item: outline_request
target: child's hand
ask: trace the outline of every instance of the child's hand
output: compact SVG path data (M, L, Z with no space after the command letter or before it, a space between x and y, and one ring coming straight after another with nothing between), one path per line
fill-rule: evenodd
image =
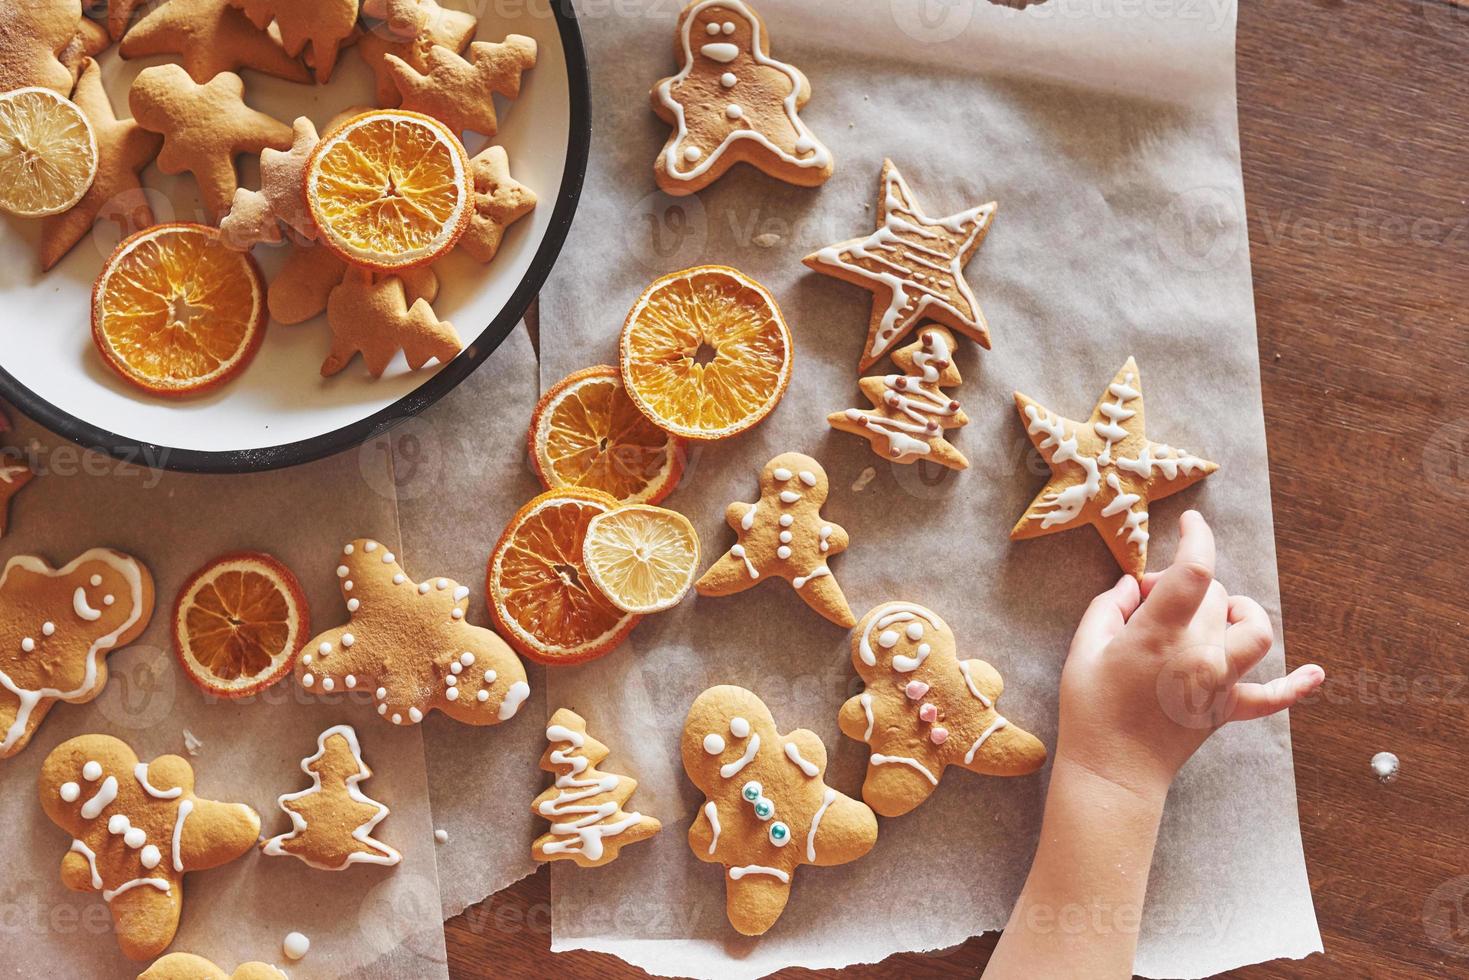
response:
M1175 774L1215 729L1228 722L1257 719L1290 707L1321 685L1325 673L1318 665L1304 665L1287 676L1263 684L1238 681L1271 649L1272 625L1260 605L1246 596L1231 596L1213 577L1215 550L1212 532L1198 512L1188 511L1181 517L1181 540L1171 568L1145 576L1141 585L1129 575L1092 601L1074 636L1062 677L1057 762L1066 759L1127 788L1152 796L1165 794Z

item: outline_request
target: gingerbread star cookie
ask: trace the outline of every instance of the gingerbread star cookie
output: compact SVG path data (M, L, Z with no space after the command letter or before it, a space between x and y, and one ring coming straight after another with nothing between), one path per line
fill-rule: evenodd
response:
M1124 572L1141 578L1147 566L1149 504L1183 490L1217 470L1217 464L1177 448L1147 439L1140 374L1134 358L1127 359L1084 424L1054 414L1029 397L1016 391L1015 401L1029 437L1051 469L1052 476L1010 533L1013 540L1028 539L1089 524L1095 526Z
M787 905L795 872L802 865L829 867L854 861L869 852L877 840L878 828L872 809L826 785L827 752L819 736L805 728L781 734L768 707L752 692L736 686L715 686L703 692L689 710L680 742L685 773L706 798L689 829L688 842L698 860L724 865L728 918L736 931L749 936L761 935L773 926Z
M351 620L343 626L324 632L307 644L296 666L297 681L309 691L327 694L357 691L371 692L378 714L396 725L420 723L430 710L440 710L461 723L489 726L512 718L530 694L523 664L493 631L466 623L469 590L446 578L432 578L416 584L408 578L392 553L375 541L360 538L345 547L337 573Z
M398 851L372 837L374 829L390 812L388 807L364 795L359 784L373 775L364 760L356 732L350 725L337 725L324 731L318 738L316 753L302 760L301 769L313 780L309 788L280 796L277 804L291 817L292 830L267 840L261 847L265 855L296 857L313 868L338 871L358 863L394 866L402 860Z
M308 117L300 116L293 123L293 141L290 149L284 152L267 146L260 153L261 190L236 189L229 213L220 221L222 237L228 247L244 250L260 243L272 244L280 241L282 223L304 239L315 239L317 231L305 200L304 175L312 153L320 139L315 126Z
M291 57L300 56L309 47L309 62L313 68L318 82L325 83L330 79L343 43L353 34L358 18L358 0L313 0L309 4L297 0L227 0L231 7L240 9L252 24L263 31L273 20L279 31L285 53Z
M137 980L288 980L287 975L271 965L261 962L242 963L233 973L227 973L212 962L203 957L188 953L177 952L161 957L139 976Z
M129 96L130 107L138 124L165 137L158 159L159 169L168 174L192 173L198 183L205 207L216 216L229 212L238 185L234 159L240 154L257 153L268 147L284 151L294 144L294 130L272 117L247 106L243 99L243 82L237 74L221 72L202 85L194 81L179 65L167 64L145 69L134 80Z
M535 66L537 55L535 39L511 33L502 43L474 42L469 47L467 60L446 47L435 46L426 54L426 68L420 71L394 54L385 55L391 77L401 97L401 107L431 116L443 122L458 135L467 130L490 136L497 134L498 122L493 97L497 94L512 99L518 97L523 72Z
M248 68L291 81L305 83L311 81L311 74L300 61L289 56L279 43L265 31L255 27L241 11L230 5L230 0L170 0L152 9L126 32L118 51L124 59L158 55L176 55L190 76L198 83L207 83L218 74ZM312 7L322 0L313 0Z
M458 242L458 247L480 262L488 263L496 256L507 227L533 211L538 199L532 190L511 177L507 153L503 147L496 145L487 148L471 160L474 185L474 212L467 230Z
M540 761L540 768L556 776L553 785L537 796L532 805L532 812L551 823L550 830L532 844L532 856L535 861L572 860L580 867L597 867L617 859L622 847L654 836L662 827L656 818L622 810L638 787L635 778L601 771L598 767L610 753L608 747L588 734L585 720L578 713L562 707L551 718L545 734L549 744Z
M856 620L828 565L829 558L846 550L849 539L846 530L822 517L819 510L829 494L826 472L814 459L799 453L784 453L768 462L760 474L760 500L754 504L734 502L726 510L726 520L739 539L694 585L701 595L722 596L742 591L772 576L786 579L809 606L837 625L850 628Z
M893 352L892 358L903 373L861 378L858 385L873 407L867 410L853 408L827 416L829 424L835 429L865 436L879 455L894 462L908 464L924 459L958 471L968 467L968 459L944 437L945 430L965 426L969 421L958 402L948 397L943 388L959 385L963 379L953 362L954 338L946 329L931 324L920 331L919 341Z
M217 802L195 796L193 770L187 760L170 754L143 764L126 743L105 734L79 736L62 743L43 762L38 783L41 805L49 819L74 839L61 864L61 882L72 890L99 892L111 911L119 946L125 955L137 961L161 954L174 939L182 911L184 874L218 867L247 853L256 845L260 829L260 816L246 804Z
M477 18L467 12L443 9L435 0L363 0L363 14L380 21L364 33L358 45L358 52L375 76L376 105L385 108L398 107L401 98L386 56L392 54L421 74L429 70L429 54L437 47L443 47L457 54L462 53L473 40L477 29Z
M675 52L681 66L678 74L661 80L651 92L652 109L673 130L654 164L658 186L669 195L691 195L715 181L736 163L745 162L780 180L799 186L818 186L830 177L834 169L834 158L798 114L812 94L808 79L798 68L769 56L768 32L762 19L743 0L695 0L681 11L676 31Z
M955 635L935 612L912 602L887 602L867 613L852 636L852 661L866 689L842 705L838 721L844 735L872 746L862 797L880 816L895 817L911 811L933 794L946 768L952 764L984 775L1017 776L1033 773L1044 764L1048 752L1038 739L1006 720L994 707L1004 687L998 672L984 660L957 660Z
M100 68L94 60L86 59L82 66L73 99L91 125L97 143L98 165L94 182L79 202L67 211L42 219L39 249L42 270L50 270L101 221L119 228L124 238L155 223L138 174L156 158L163 143L162 137L139 126L134 120L118 120L103 85Z
M12 0L0 5L0 92L32 86L49 88L64 96L70 95L74 79L72 72L59 56L74 40L81 15L81 0Z
M136 640L147 626L154 607L153 581L148 569L136 559L116 551L99 548L84 553L60 569L54 569L40 558L22 555L11 558L0 575L0 734L0 758L10 757L24 748L56 700L83 704L98 696L107 682L106 654Z
M365 270L349 269L339 285L332 290L328 300L327 315L332 334L331 348L320 372L325 377L338 374L360 351L370 376L380 378L401 348L410 369L417 370L433 358L446 365L463 347L452 324L438 319L428 301L420 297L409 303L403 279L393 276L376 278Z
M868 336L859 367L864 371L890 352L923 318L932 319L988 348L991 340L985 319L962 270L986 236L997 206L994 201L941 218L928 217L892 161L886 160L882 169L876 230L870 235L825 247L802 260L808 267L874 292Z

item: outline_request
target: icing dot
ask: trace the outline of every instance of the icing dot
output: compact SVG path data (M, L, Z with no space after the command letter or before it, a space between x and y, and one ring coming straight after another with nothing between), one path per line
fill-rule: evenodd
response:
M781 559L788 559L791 554L791 550L788 546L782 545L777 548L777 557Z
M303 686L309 688L313 686L315 682L315 676L307 672L302 678L301 682Z
M349 612L356 612L360 607L360 600L356 598L348 599L347 606Z
M119 835L126 833L130 828L130 820L126 815L120 814L115 814L109 819L107 827L110 834Z
M476 699L482 703L488 700L489 696L489 691L482 689L477 692Z
M799 478L801 482L808 486L815 486L817 482L817 479L813 473L806 470L804 470L799 472Z
M334 688L334 680L330 677L323 678L322 687L324 691L331 692Z
M793 534L789 530L780 532L779 539L781 543L790 543L793 539Z
M904 631L909 640L916 640L921 639L924 634L924 629L921 623L915 622L910 623Z
M459 694L458 687L450 686L445 693L446 698L450 701L457 701Z
M895 646L899 640L899 634L893 630L885 630L878 636L878 641L881 646L889 649Z
M381 716L386 714L387 708L386 704L379 704L377 709L377 713Z
M779 493L779 498L783 503L792 504L800 500L800 495L798 492L786 490Z
M60 787L59 792L60 798L65 802L71 803L79 799L80 793L80 786L75 782L66 782Z
M436 829L434 832L434 840L440 844L447 843L449 836L446 830L442 829Z
M283 951L290 960L299 960L307 954L310 948L310 939L301 933L294 931L287 934L283 942Z
M304 654L301 659L303 664L309 666L312 662L313 659L311 654Z
M124 835L124 841L127 846L135 850L144 846L147 842L146 832L140 828L130 828Z
M29 637L24 637L21 642L20 647L23 652L29 653L34 651L35 647L35 642L33 638Z
M772 475L777 481L784 482L792 478L792 471L783 467L779 467L774 470Z
M43 623L42 632L44 636L50 636L54 634L56 628L54 623L48 621L48 622Z
M346 578L350 573L349 567L344 564L337 567L336 572L339 578Z
M493 684L498 676L495 671L491 669L487 669L484 673L483 677L485 684Z
M737 77L731 72L726 72L721 75L720 81L723 88L732 88L737 82Z
M370 553L376 550L378 546L377 542L369 540L364 543L364 551Z
M741 793L742 797L748 801L753 802L759 799L763 790L762 783L752 780L746 783L742 788Z
M103 596L103 604L106 606L112 606L115 602L115 596L108 594Z
M418 587L418 592L421 594L426 594L432 589L431 583L423 582Z
M750 725L748 721L742 717L735 716L730 720L730 730L732 734L739 738L745 738L749 736L750 732Z
M344 547L343 552L344 555L350 555L354 553L355 549L353 544L349 543Z
M440 577L435 584L437 589L442 591L448 587L448 580Z
M463 671L464 667L459 661L453 661L449 666L451 674L457 675Z
M402 585L406 580L406 576L400 572L394 575L392 580L394 585Z
M734 33L736 26L733 22L727 21L722 24L721 29L724 35L730 35Z
M391 551L385 551L382 556L382 562L386 565L395 561L395 557Z
M410 708L409 715L411 721L415 723L421 722L423 717L422 713L418 708L414 707Z
M788 514L784 514L779 517L779 522L782 527L790 527L793 523L793 515Z
M349 648L354 645L355 641L354 635L350 633L344 633L341 638L340 641L344 648Z
M349 592L353 590L354 584L351 580L348 580L343 583L343 590Z
M777 846L783 846L789 842L790 838L790 831L786 824L776 821L769 828L768 832L770 841Z
M762 820L766 820L773 816L774 810L774 805L769 799L761 799L756 801L753 808L756 816Z
M715 22L711 22L706 25L706 33L711 36L719 34L720 30L720 25Z
M161 854L159 850L156 846L149 844L143 848L140 854L140 861L145 869L151 870L156 867L161 861Z
M348 689L354 689L356 685L356 680L355 675L347 674L344 680L345 684Z
M102 578L99 574L95 574L90 577L89 582L92 587L96 587L102 585Z
M319 645L318 650L319 653L324 656L329 654L332 650L332 646L330 642L324 642Z
M449 687L457 687L459 678L455 674L451 674L445 678L445 684Z
M735 120L742 118L743 114L742 108L738 105L734 104L729 104L725 110L725 114L728 119Z
M95 781L101 778L102 774L102 768L100 764L94 760L87 762L84 766L82 772L84 778L89 781Z
M717 733L709 733L704 738L703 743L703 747L706 752L711 755L717 755L723 752L726 747L726 743L722 736Z
M475 661L475 657L473 653L469 652L463 652L460 657L459 660L462 665L466 667L472 665Z
M702 151L697 146L689 146L684 149L683 154L684 159L688 161L694 161L699 159L702 155Z
M464 614L463 609L456 608L451 611L451 617L456 620L461 619Z
M375 695L378 700L385 700L387 696L386 688L382 687L376 688Z
M401 725L402 721L402 716L398 713L394 713L391 718L392 723L396 725Z

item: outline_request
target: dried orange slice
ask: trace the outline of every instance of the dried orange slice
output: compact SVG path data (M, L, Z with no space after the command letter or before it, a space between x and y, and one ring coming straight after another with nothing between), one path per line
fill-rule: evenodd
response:
M67 211L80 201L94 181L98 164L98 150L94 132L85 116L75 104L48 88L27 87L0 94L0 209L22 217L39 217Z
M251 256L225 247L216 228L195 224L170 224L145 229L120 243L94 284L92 303L93 340L106 362L126 380L151 393L172 396L194 393L230 380L251 361L263 338L266 314L264 281Z
M468 155L456 135L440 121L405 109L364 112L331 129L314 150L304 176L305 198L325 244L348 263L380 270L397 270L429 264L452 249L469 225L474 212L473 180Z
M546 489L568 486L580 486L603 491L624 502L658 503L675 488L683 470L686 453L684 442L652 424L634 405L626 392L617 367L601 365L579 370L563 379L542 396L532 417L528 435L529 454L536 472Z
M275 683L291 671L302 645L311 634L306 601L296 577L276 559L264 553L244 552L221 556L193 574L180 591L174 610L174 647L177 658L189 678L204 691L225 698L243 698Z
M590 520L617 507L616 499L601 491L578 488L562 488L539 495L519 510L504 531L488 563L486 587L489 608L504 637L525 656L546 664L573 664L600 657L621 642L640 618L617 609L594 585L583 562L584 539Z
M696 530L683 514L661 507L636 503L594 516L588 525L583 546L583 562L595 586L620 610L641 615L663 611L679 603L695 581L701 551Z
M771 293L757 282L730 267L704 265L673 273L654 282L633 306L622 329L619 366L629 394L637 408L658 426L678 436L699 440L722 439L746 430L768 416L782 397L790 380L793 346L792 336Z

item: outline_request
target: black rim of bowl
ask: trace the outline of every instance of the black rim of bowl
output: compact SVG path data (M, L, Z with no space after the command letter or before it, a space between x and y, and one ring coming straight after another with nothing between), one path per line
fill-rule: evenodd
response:
M76 418L30 390L0 365L0 394L33 421L83 447L103 452L126 462L174 471L200 473L240 473L278 469L305 463L354 448L419 414L453 389L499 347L518 324L551 271L568 235L587 169L590 140L590 90L586 54L571 2L553 2L548 5L555 15L565 56L570 101L569 140L566 163L549 225L526 274L501 311L456 358L419 387L375 413L338 429L289 444L240 450L208 451L167 447L125 437Z

